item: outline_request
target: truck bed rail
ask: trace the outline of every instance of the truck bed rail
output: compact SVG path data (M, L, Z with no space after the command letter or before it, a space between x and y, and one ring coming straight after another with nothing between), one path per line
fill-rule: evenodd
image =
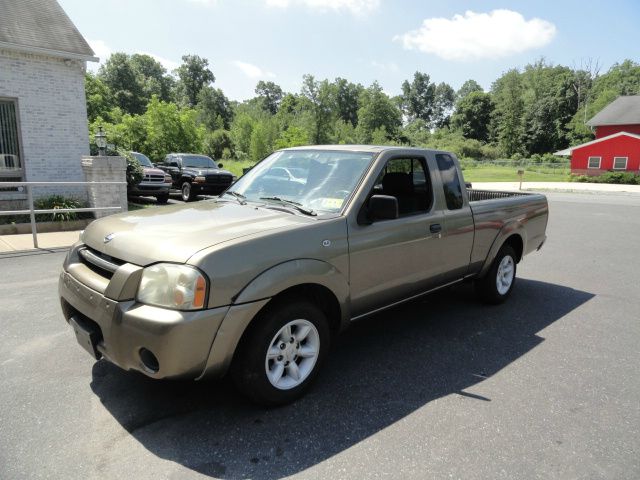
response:
M519 196L526 196L530 194L526 193L520 192L515 192L493 191L487 190L467 189L469 201L476 201L497 199L504 198Z

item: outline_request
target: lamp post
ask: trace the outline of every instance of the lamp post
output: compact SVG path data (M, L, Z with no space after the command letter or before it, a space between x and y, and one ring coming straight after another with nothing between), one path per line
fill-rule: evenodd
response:
M107 143L106 135L101 125L100 127L99 125L98 130L95 134L95 141L99 151L99 156L105 156L105 151Z

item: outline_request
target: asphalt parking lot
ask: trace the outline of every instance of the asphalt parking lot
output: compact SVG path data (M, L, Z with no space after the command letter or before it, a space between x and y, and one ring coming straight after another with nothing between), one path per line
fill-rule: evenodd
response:
M638 479L640 470L640 195L549 194L551 213L546 246L520 263L515 291L505 306L489 307L476 304L470 286L461 286L356 323L339 339L316 384L305 398L290 406L266 411L245 402L226 381L199 383L153 381L102 362L95 363L79 346L59 310L56 287L64 252L1 255L0 261L0 478L130 478L143 479L224 478L396 478L409 479L440 478L485 479L541 478Z

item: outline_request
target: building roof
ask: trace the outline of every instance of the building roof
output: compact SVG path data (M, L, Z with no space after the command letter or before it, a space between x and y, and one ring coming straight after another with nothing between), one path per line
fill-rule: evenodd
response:
M56 0L0 0L0 48L22 51L37 54L43 54L66 58L71 58L92 61L98 61L91 48L61 7Z
M640 135L627 132L617 132L617 133L610 135L588 142L559 151L556 152L552 155L562 156L566 156L571 154L574 150L578 149L612 139L616 137L622 136L626 136L640 140Z
M625 125L640 124L640 94L633 96L620 96L608 105L587 122L587 125L594 127L604 125Z

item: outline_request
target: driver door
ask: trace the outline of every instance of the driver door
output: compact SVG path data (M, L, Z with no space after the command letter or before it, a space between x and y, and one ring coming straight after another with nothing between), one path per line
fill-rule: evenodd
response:
M371 224L350 223L349 232L351 301L352 316L357 316L433 288L438 284L443 267L441 231L444 219L442 211L437 209L432 186L433 184L426 158L422 157L390 158L381 170L369 196L376 194L395 196L398 200L400 217L396 219L375 221Z

